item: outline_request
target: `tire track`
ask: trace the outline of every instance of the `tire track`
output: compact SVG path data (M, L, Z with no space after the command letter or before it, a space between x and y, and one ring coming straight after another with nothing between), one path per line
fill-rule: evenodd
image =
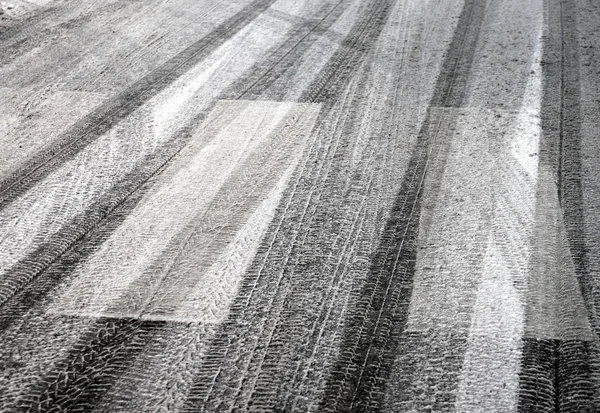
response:
M81 216L82 222L77 219L62 233L57 236L47 247L52 248L60 247L61 251L45 255L43 249L38 251L20 263L21 267L13 276L22 277L22 270L34 268L36 274L29 274L29 281L41 274L36 280L9 301L2 310L2 329L8 329L28 313L28 317L37 317L48 301L48 295L59 285L68 281L79 262L83 261L93 254L97 249L122 223L152 185L154 180L153 176L161 171L169 161L178 151L177 142L187 141L191 132L202 119L204 115L200 114L190 125L179 131L163 149L160 153L147 160L143 171L135 171L124 179L113 191ZM113 363L129 363L128 358L121 354L118 359L112 359L109 353L106 352L104 361L109 371ZM64 242L63 237L73 237L70 242ZM48 383L42 384L40 388L46 388ZM135 358L137 353L133 352L130 357ZM223 94L234 93L234 91L227 91ZM121 373L110 373L117 376ZM46 266L51 266L44 272ZM102 375L102 370L96 373ZM158 331L163 328L157 326ZM60 373L60 368L55 373ZM272 63L277 64L278 60Z
M104 394L112 385L117 377L129 368L136 356L143 351L158 329L164 326L164 322L132 320L125 319L98 319L87 330L65 359L61 360L58 369L34 385L23 398L16 401L15 411L32 412L38 411L49 412L76 411L81 412L91 412Z
M22 167L0 182L0 210L30 189L114 126L168 86L222 45L273 4L276 0L256 0L228 19L207 35L165 63L161 67L147 75L109 101L103 104L78 122L59 138L52 147L26 161Z
M85 23L88 23L97 17L113 13L127 6L122 2L113 2L101 7L54 26L45 28L44 30L34 32L31 36L24 37L8 45L2 45L2 42L8 41L0 34L0 67L13 61L18 57L23 54L50 41L49 38L56 36L78 27ZM55 16L64 9L57 8L55 9L49 9L42 11L36 11L35 15L42 21L44 15L52 11ZM127 5L138 3L141 0L128 0ZM37 16L39 12L41 16Z
M292 36L289 41L294 46L286 50L282 48L282 52L276 65L272 65L270 70L257 74L256 79L252 79L252 84L240 98L257 99L288 100L298 100L297 94L304 90L305 84L296 84L298 78L302 78L302 58L308 54L323 37L329 35L345 16L349 15L344 23L349 26L356 14L361 12L349 9L358 9L361 5L342 0L315 25L308 31L298 33L299 40ZM308 70L315 70L319 62ZM281 87L273 91L274 86ZM344 32L342 38L348 34Z
M540 163L554 176L557 183L556 189L566 232L568 259L572 260L592 326L596 325L592 292L594 282L588 268L584 230L581 155L581 139L580 122L581 116L579 34L577 20L578 8L573 0L548 0L546 4L547 28L544 56L544 94L542 102L542 146L540 150ZM596 410L596 396L598 389L598 361L599 353L597 338L591 341L561 337L554 339L537 339L528 337L524 339L520 378L519 412L591 412ZM543 209L548 200L538 199L538 208ZM568 329L569 325L559 325L558 329L563 328Z
M70 223L63 228L46 243L42 245L18 262L10 273L11 282L1 286L0 300L4 301L32 280L61 254L109 213L115 206L119 204L145 181L155 174L158 168L169 161L185 144L189 139L190 133L202 120L207 112L211 110L214 101L185 127L167 140L159 152L151 154L140 163L139 169L127 174L100 198L91 205ZM241 96L245 89L237 90L235 85L221 93L225 95ZM277 64L276 60L273 64Z
M0 312L0 330L7 327L20 317L34 301L27 298L30 294L25 286L35 279L64 253L104 220L112 221L111 214L116 213L116 222L121 222L123 215L129 213L150 187L154 177L164 168L190 138L192 132L203 120L207 112L212 109L210 105L207 110L197 115L188 125L181 129L167 141L160 151L146 158L142 164L143 168L134 170L119 182L103 197L99 199L56 234L46 243L18 262L6 277L12 281L3 285L0 291L0 299L5 303ZM249 82L242 81L223 92L223 99L229 96L236 97L241 97L247 89ZM277 65L281 62L277 55L281 53L276 52L268 59L272 65ZM261 68L262 63L258 62L248 73L254 73L256 68ZM104 241L117 226L109 225L112 229L103 236ZM5 301L15 294L16 295L9 304ZM35 295L39 299L43 290ZM126 201L129 197L133 197L132 202ZM146 181L150 181L148 185L144 185ZM303 27L297 31L304 31ZM36 290L35 285L30 288ZM244 83L246 88L241 87ZM26 289L20 292L22 288Z
M365 11L366 17L357 24L343 41L341 46L315 80L300 97L300 102L319 103L333 102L333 98L341 95L344 88L351 77L359 67L365 55L376 39L384 25L392 7L392 1L379 3L377 8Z
M339 127L335 124L326 130L335 132L332 143L326 142L324 148L314 147L308 159L314 159L314 166L310 165L310 171L302 172L302 188L315 181L315 186L306 192L302 189L301 194L307 194L308 199L296 200L294 207L288 204L296 189L284 198L289 201L282 214L293 217L291 221L274 223L268 236L276 238L259 251L254 267L250 271L232 308L231 315L222 327L208 352L207 361L199 375L184 410L229 410L252 406L257 409L273 409L283 402L284 393L265 385L272 382L273 373L281 374L280 366L286 364L281 340L274 341L275 330L301 316L291 311L280 314L278 309L286 302L300 302L286 292L291 290L290 278L295 271L309 264L298 249L302 245L316 245L312 241L318 234L311 234L310 227L326 214L327 208L321 205L321 215L315 210L323 193L322 182L329 181L328 176L332 171L331 154L339 150ZM320 121L321 126L332 112L333 104L351 79L364 57L365 53L376 39L390 12L391 4L372 3L366 7L366 16L357 23L334 56L306 94L305 102L325 100L325 109ZM251 324L252 332L241 332L236 329L246 330L244 318L258 316ZM294 238L283 240L276 236L290 231ZM231 342L229 337L241 337L243 342ZM298 222L307 229L290 229ZM261 298L269 298L268 303L256 304ZM294 335L301 332L295 328L288 332ZM285 257L282 262L271 262L278 257ZM343 118L336 121L341 125L347 120ZM321 131L322 136L329 136L329 132ZM222 397L225 393L236 396ZM267 277L263 271L273 275ZM324 254L328 256L329 246Z
M325 364L327 368L337 354L327 348L340 343L332 340L329 330L343 331L343 317L351 307L352 294L347 294L349 280L355 285L363 282L365 274L352 267L352 262L364 249L364 234L370 232L367 228L377 226L369 218L375 215L383 206L382 199L373 200L374 194L381 190L378 186L390 187L379 181L379 177L389 175L386 171L393 170L399 172L392 166L394 158L388 151L384 160L373 161L377 158L362 155L364 159L356 160L357 151L368 153L368 143L362 141L359 134L352 155L353 165L357 169L350 182L356 183L363 179L367 182L364 189L355 191L355 185L346 189L349 193L342 204L353 205L360 217L349 222L350 231L346 242L338 253L339 261L334 263L330 283L323 289L327 292L318 311L318 319L312 326L306 337L302 337L303 346L309 351L297 355L294 360L294 374L288 387L294 388L295 392L289 392L283 410L288 411L303 411L314 402L302 394L307 382L314 384L317 380L314 372ZM397 20L400 13L409 21L399 20L389 21L391 27L403 26L404 22L408 27L397 31L398 37L389 39L390 33L386 32L386 39L379 38L380 44L374 48L381 54L371 57L374 61L366 65L358 84L356 95L351 105L358 108L381 105L374 96L379 93L377 81L369 78L376 69L379 56L390 56L379 49L388 44L403 45L392 47L396 55L391 61L396 61L398 66L417 59L417 45L426 50L434 30L422 26L423 10L413 3L398 4L393 16ZM350 135L354 129L366 130L366 125L371 122L377 125L371 133L375 136L402 136L398 129L398 124L403 122L396 105L402 107L402 74L398 73L393 85L393 93L384 93L386 103L389 102L391 107L381 116L373 120L373 115L364 117L358 125L353 124L343 133ZM427 17L434 19L441 8L426 9ZM343 225L338 231L335 245L339 239L344 239L345 230ZM371 240L377 239L381 229L373 227ZM279 335L285 336L285 323L280 329ZM299 298L288 298L289 306ZM308 280L304 289L309 290L311 281ZM302 317L299 313L295 318L301 323ZM369 98L361 99L365 94L369 94ZM327 274L329 270L324 269L320 272ZM399 33L405 36L403 43ZM411 32L414 38L408 37ZM344 303L339 310L340 302ZM368 177L360 177L368 173ZM370 247L369 252L376 248ZM387 90L384 85L381 90ZM398 56L400 50L402 58ZM415 41L414 45L408 42Z
M431 107L460 107L465 95L465 88L485 10L485 3L472 1L466 1L440 73L425 121L417 139L417 144L411 156L406 173L376 253L372 261L368 280L360 294L357 306L349 317L339 358L328 383L322 406L322 411L355 411L376 410L381 408L387 379L394 360L402 331L406 322L414 272L421 203L422 183L426 173L432 148L437 144L436 139L441 129L449 126L433 120L431 112Z

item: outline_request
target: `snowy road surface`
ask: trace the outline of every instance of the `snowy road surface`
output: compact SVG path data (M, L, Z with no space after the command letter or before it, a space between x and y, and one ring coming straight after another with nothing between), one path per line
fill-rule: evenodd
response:
M593 0L16 0L0 2L0 405L1 412L573 412L600 412L600 5Z

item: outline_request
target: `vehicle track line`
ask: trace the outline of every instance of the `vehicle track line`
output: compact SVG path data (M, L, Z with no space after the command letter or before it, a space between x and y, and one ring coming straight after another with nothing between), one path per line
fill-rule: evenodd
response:
M590 275L584 235L580 125L581 117L579 35L577 20L578 9L574 0L548 0L546 4L547 30L544 52L544 93L542 103L542 145L540 149L540 162L555 176L557 194L566 231L568 253L573 261L580 289L587 307L590 324L595 327L595 309L592 295L593 281ZM594 361L598 359L598 341L558 337L551 339L524 338L520 377L519 412L592 412L598 407L594 405L598 382L594 377L598 374ZM543 208L547 201L539 199L537 208ZM558 330L569 326L557 326Z
M201 371L184 410L194 411L202 406L206 409L233 409L233 405L226 407L219 396L223 391L234 392L241 395L241 385L250 385L254 378L249 378L242 383L231 383L236 389L228 388L226 367L222 366L217 360L233 360L237 358L247 358L243 362L245 366L257 362L264 357L269 346L269 338L272 334L266 333L266 343L261 345L260 338L252 344L246 344L254 347L256 351L249 350L244 346L243 352L247 353L246 356L239 354L242 350L238 345L226 345L231 328L235 328L236 319L243 318L243 314L250 305L253 297L258 291L256 283L249 280L242 285L237 301L244 301L246 305L234 303L232 309L240 308L240 312L232 310L231 320L225 322L208 352L210 360ZM324 106L320 116L321 121L331 112L333 104L358 68L367 51L377 37L390 11L390 5L372 5L368 16L357 23L340 48L330 60L301 100L308 103L323 102ZM275 315L274 319L261 318L263 323L269 323L268 331L274 331L278 318L275 305L280 306L289 293L281 293L283 289L289 290L287 278L291 276L286 270L277 281L273 295L278 303L270 302L266 311ZM316 201L310 198L299 220L303 221L305 216L314 217L314 214L306 214L308 208ZM295 266L299 263L287 264L288 252L283 267ZM239 407L244 401L237 400L233 403ZM268 406L276 401L264 399ZM376 25L368 24L375 18ZM260 400L252 400L260 405ZM238 360L240 366L243 360ZM259 270L259 277L263 270Z
M394 360L400 334L405 326L416 258L416 248L421 204L422 184L430 162L430 154L436 142L441 126L441 121L432 124L431 107L440 106L460 107L464 98L466 81L456 82L458 78L467 79L485 11L485 3L469 0L464 6L439 76L435 91L403 181L376 253L371 263L371 275L363 289L356 308L349 319L338 361L332 372L322 406L323 411L362 411L381 408L387 378Z
M200 113L189 125L182 128L169 140L161 151L148 157L144 163L143 168L135 170L128 174L109 191L109 195L102 197L51 239L48 243L41 246L18 262L10 272L10 278L15 280L0 287L0 331L6 329L26 311L49 290L38 291L36 286L27 287L28 284L56 262L60 262L60 256L85 237L87 233L99 226L111 228L103 233L102 240L106 239L116 228L112 221L122 222L124 218L137 204L149 187L148 182L162 170L181 149L183 145L189 138L194 128L200 124L211 109L210 106L206 112ZM245 83L241 81L224 91L220 99L240 97L247 89L240 86ZM282 63L275 52L268 60L272 66ZM51 277L52 281L51 285L56 286L60 282L56 274ZM250 76L255 70L249 70ZM102 243L99 239L93 243ZM36 300L31 300L32 293ZM258 62L255 66L259 66L262 62ZM273 83L278 78L272 78ZM305 30L301 27L298 32ZM329 26L334 22L327 22ZM319 24L320 20L313 24Z
M27 191L104 133L141 106L149 99L164 89L237 33L274 3L277 0L256 0L221 24L210 33L132 85L79 121L58 139L52 147L33 157L0 183L0 209Z
M99 205L101 216L93 221L78 237L75 241L86 239L73 249L74 242L66 246L66 254L60 253L49 263L50 269L44 272L39 280L28 288L22 291L9 302L3 309L2 327L7 328L21 317L34 306L40 305L44 301L49 292L62 282L72 273L77 264L93 253L98 245L102 243L123 221L143 196L145 192L144 188L151 185L148 176L137 179L133 176L127 176L124 182L133 181L137 183L123 195L119 197L119 201L109 206ZM167 155L156 156L156 161L161 163L147 169L152 170L150 178L159 172L179 150L168 144L171 148ZM41 381L40 388L53 388L50 383L59 371L54 371ZM103 360L108 369L115 362L129 358L120 353L118 360L110 357ZM185 135L189 135L192 128L186 127L179 132L182 136L171 139L179 141L185 140ZM34 257L29 257L23 264L31 264L31 258L35 261ZM204 115L200 115L193 123L198 124ZM77 375L68 378L72 381L77 379ZM131 359L138 353L132 353ZM95 373L102 375L102 370ZM51 392L47 397L54 397ZM154 328L161 329L158 325ZM70 407L76 407L75 403ZM85 215L89 215L89 210Z

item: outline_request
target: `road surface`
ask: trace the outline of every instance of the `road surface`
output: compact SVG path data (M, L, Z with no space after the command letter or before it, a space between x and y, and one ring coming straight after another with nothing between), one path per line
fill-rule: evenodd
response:
M600 120L600 3L590 0L16 0L0 4L0 412L600 412Z

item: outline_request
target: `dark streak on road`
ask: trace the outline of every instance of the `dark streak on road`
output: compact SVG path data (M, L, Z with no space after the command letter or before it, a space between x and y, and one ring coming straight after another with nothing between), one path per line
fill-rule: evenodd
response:
M211 109L212 105L201 113L169 139L161 150L147 157L141 167L126 175L107 194L98 200L44 244L15 264L9 272L10 284L0 286L0 330L2 332L51 290L47 288L40 290L35 285L27 287L50 267L77 242L81 241L91 231L102 234L101 238L94 234L91 241L86 239L84 243L96 247L106 240L143 197L151 185L153 179L170 161L190 138L191 134ZM255 73L263 74L260 78L261 90L267 90L289 67L288 62L280 57L289 53L305 52L315 39L303 40L307 37L303 35L302 44L295 43L292 47L286 43L269 57L266 62L259 62L236 83L223 92L221 99L239 99L249 92L256 93ZM334 7L326 6L319 13L324 18L304 24L297 30L297 34L325 30L336 21L329 18L338 16L348 7L340 2ZM53 285L57 285L61 281L55 273ZM83 261L90 255L86 253L85 258L79 258L77 262ZM33 295L36 299L28 298Z
M386 382L391 369L406 321L411 294L415 265L422 190L421 184L427 171L431 147L440 129L440 125L432 121L431 107L460 107L465 95L466 80L470 71L476 44L484 14L485 6L482 2L470 1L465 4L435 88L432 100L404 179L371 266L369 281L365 286L346 328L344 343L340 352L341 356L332 374L323 403L324 411L362 411L381 408Z
M364 17L357 22L343 41L341 45L302 96L299 101L310 103L322 103L323 107L319 115L315 129L325 120L351 80L355 75L383 29L392 10L393 0L372 1L365 8ZM235 330L244 322L241 312L232 310L228 319L220 327L206 355L206 362L199 373L183 411L210 411L220 409L219 392L230 393L227 374L222 368L221 364L233 356L227 354L233 347L230 339L240 333ZM234 309L243 308L244 304L239 304L252 295L249 286L243 282L240 293L230 308ZM263 400L262 392L267 393L266 389L254 389L257 396L252 402L259 406L264 402L266 406L278 401ZM273 352L277 354L277 349L268 349ZM227 400L235 405L237 401Z
M140 0L127 0L127 2L115 2L98 8L88 13L85 13L75 18L37 32L34 35L25 37L15 42L11 42L6 46L0 47L0 66L5 65L13 61L20 56L38 47L49 38L59 35L70 30L72 30L101 16L107 15L127 6L142 1ZM57 8L49 8L42 10L25 20L28 28L43 17L48 17L58 13L58 11L63 11L63 7ZM8 30L4 33L0 33L0 41L5 41L20 33L13 29L14 33L12 33ZM21 25L25 24L24 21Z
M275 0L255 0L221 24L210 33L119 94L79 121L60 137L52 147L25 162L23 166L0 183L0 208L2 208L23 194L86 147L140 107L151 98L160 92L236 34L273 4Z
M91 256L104 241L108 239L140 201L153 183L153 179L179 151L182 142L187 142L194 127L200 124L206 113L201 113L187 126L183 128L164 146L163 150L147 159L142 169L138 169L125 177L115 187L57 234L47 243L19 262L9 276L14 282L9 286L14 290L15 285L20 286L14 291L7 291L0 295L0 332L6 330L30 311L45 302L47 296L68 279L79 263ZM120 366L131 364L141 349L137 347L128 350L127 342L116 346L123 351L103 351L102 366L86 366L86 360L93 359L78 353L70 354L62 360L49 376L41 378L29 393L40 396L36 406L57 405L57 400L63 400L58 404L65 409L92 407L86 398L92 397L99 400L104 393L109 390L109 386L95 386L93 390L86 390L95 379L87 379L90 375L101 378L110 374L114 381L126 368L115 368L115 363ZM259 73L272 73L267 77L261 77L260 90L267 90L290 66L288 59L280 58L291 52L304 53L317 38L304 36L290 47L287 43L280 48L265 62L256 63L262 66L248 71L248 77ZM122 336L121 330L127 330L132 336L156 334L165 324L148 321L124 319L119 323L113 323L105 333L107 320L98 322L89 327L88 334L81 339L82 344L90 334L103 334L104 341L113 340L112 336ZM297 33L327 30L349 5L339 2L335 7L324 7L319 13L323 18L308 22L298 29ZM69 393L58 384L63 379L63 367L71 364L77 359L80 368L68 372L68 383L78 383L77 390L82 392L78 397L63 398L63 393ZM248 91L257 92L252 88L257 84L244 78L225 91L223 98L238 98ZM347 44L348 50L360 50L351 44ZM88 351L97 352L99 346L92 346Z
M163 326L165 322L124 319L105 319L101 318L94 321L65 358L59 362L59 367L48 377L38 382L30 389L28 398L19 402L19 411L67 411L92 412L96 404L115 382L115 378L127 370L159 328Z
M407 319L415 267L421 205L422 185L428 166L432 146L440 131L441 124L432 121L431 107L460 107L465 96L467 79L471 69L475 48L485 11L485 3L472 0L465 3L438 79L426 118L420 132L403 181L384 231L380 244L371 263L370 274L355 308L347 323L340 357L332 373L322 405L324 411L362 411L381 408L386 384Z
M425 177L438 174L431 166L443 164L446 152L438 148L455 124L456 115L436 117L436 108L461 108L468 91L469 78L487 1L465 0L424 120L398 193L370 264L368 277L347 317L339 354L327 382L319 411L380 411L395 358L402 349L418 352L419 337L404 333L412 293ZM16 264L6 276L10 283L0 284L0 333L16 326L21 319L41 313L58 287L72 278L75 268L91 256L127 218L155 182L155 178L186 143L210 107L172 137L161 150L145 159L144 164L123 178L109 192L38 249ZM569 245L592 324L596 326L592 278L588 268L584 232L581 151L579 54L576 0L546 0L548 21L544 47L541 162L545 162L555 172ZM69 352L45 376L36 378L17 408L29 411L92 411L118 379L131 366L153 337L169 325L165 322L102 318L90 321ZM8 205L189 70L266 10L275 0L256 0L185 50L75 124L51 149L34 157L0 184L0 208ZM519 403L520 412L592 412L598 376L594 363L600 359L598 344L590 341L525 338L521 363ZM280 389L257 380L250 402L236 400L242 390L230 387L240 378L228 376L234 364L246 362L269 379L285 373L272 367L253 364L259 358L279 360L278 344L264 339L249 357L235 340L255 315L246 308L252 295L250 283L244 281L227 320L219 326L183 410L195 411L221 405L224 394L233 408L289 403L288 394L268 394ZM315 130L326 123L347 88L356 77L389 18L394 0L373 0L364 6L362 16L301 98L302 102L323 104ZM245 74L219 97L229 99L259 99L265 95L281 97L286 91L277 89L276 82L296 70L302 57L322 34L326 33L348 7L346 0L323 6L312 19L299 24L287 41ZM17 35L29 25L63 11L62 7L44 9L23 23L0 32L0 41ZM294 321L289 309L278 314L278 334ZM455 348L439 357L463 357L463 338L451 341ZM286 274L295 272L302 264L286 264ZM294 301L293 293L278 291L287 301ZM72 25L90 18L84 16L64 24ZM324 314L318 313L316 324L324 324ZM315 336L310 336L308 346L317 346ZM244 376L238 387L248 385ZM346 127L356 127L352 119Z
M541 113L542 137L540 145L540 163L548 166L556 175L558 197L561 207L571 254L589 316L593 317L592 282L588 269L584 233L581 156L580 107L580 63L578 37L577 10L574 0L547 0L545 7L547 19L542 66L543 72L543 96ZM597 346L592 342L577 340L524 338L521 364L519 402L519 412L590 412L597 411L594 405L595 382L592 369L593 359L597 359ZM545 200L539 198L537 208L543 208Z

